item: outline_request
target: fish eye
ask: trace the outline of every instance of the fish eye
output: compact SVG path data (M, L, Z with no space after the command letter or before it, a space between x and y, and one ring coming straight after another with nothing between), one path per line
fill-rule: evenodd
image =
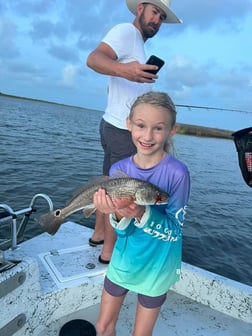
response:
M55 216L60 216L61 212L60 209L59 209L55 211Z

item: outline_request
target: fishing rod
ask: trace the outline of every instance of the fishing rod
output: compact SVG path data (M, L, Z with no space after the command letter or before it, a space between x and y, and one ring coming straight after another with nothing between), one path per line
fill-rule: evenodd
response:
M235 112L248 113L252 113L252 111L248 111L236 109L219 108L217 107L200 106L192 105L179 104L175 104L176 107L181 107L190 109L194 108L195 109L202 109L211 110L228 111Z

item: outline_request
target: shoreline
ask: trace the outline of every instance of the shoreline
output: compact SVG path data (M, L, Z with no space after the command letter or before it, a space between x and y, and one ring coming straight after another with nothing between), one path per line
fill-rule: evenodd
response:
M213 128L201 126L186 124L177 123L178 127L177 133L180 134L196 136L201 137L209 137L226 139L233 140L232 134L234 131L225 130L223 129Z
M186 124L181 123L177 123L178 127L177 132L179 134L189 135L201 137L209 137L226 139L233 140L232 134L233 132L234 131L221 129L202 126ZM83 109L87 109L83 107L77 106L68 105L61 103L45 101L45 100L30 98L5 94L0 92L0 98L1 96L9 98L26 100L43 103L47 103L77 108ZM92 110L93 109L88 109L88 110Z

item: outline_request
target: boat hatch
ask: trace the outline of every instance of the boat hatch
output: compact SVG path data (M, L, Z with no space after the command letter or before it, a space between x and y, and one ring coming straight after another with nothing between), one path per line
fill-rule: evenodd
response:
M106 270L106 266L98 262L99 250L90 246L87 244L85 245L69 248L58 250L52 250L48 252L40 254L39 256L43 264L59 288L66 287L80 283L82 283L84 278L91 277L99 276L103 276Z

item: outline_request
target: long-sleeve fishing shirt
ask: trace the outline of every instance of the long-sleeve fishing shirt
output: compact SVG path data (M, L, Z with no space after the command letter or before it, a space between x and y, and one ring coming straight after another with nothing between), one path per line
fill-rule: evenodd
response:
M190 185L190 179L187 167L181 162L168 153L164 159L155 166L149 169L141 169L134 162L132 157L120 161L111 166L110 175L114 175L119 171L123 172L129 176L147 181L157 186L167 192L170 196L167 205L155 205L147 206L144 214L140 222L136 219L130 219L124 218L118 223L112 215L110 215L110 221L117 235L117 239L115 245L110 263L107 270L107 277L113 282L129 290L149 296L158 296L166 293L171 286L179 279L180 275L182 252L182 229L184 221L184 217L189 197Z

